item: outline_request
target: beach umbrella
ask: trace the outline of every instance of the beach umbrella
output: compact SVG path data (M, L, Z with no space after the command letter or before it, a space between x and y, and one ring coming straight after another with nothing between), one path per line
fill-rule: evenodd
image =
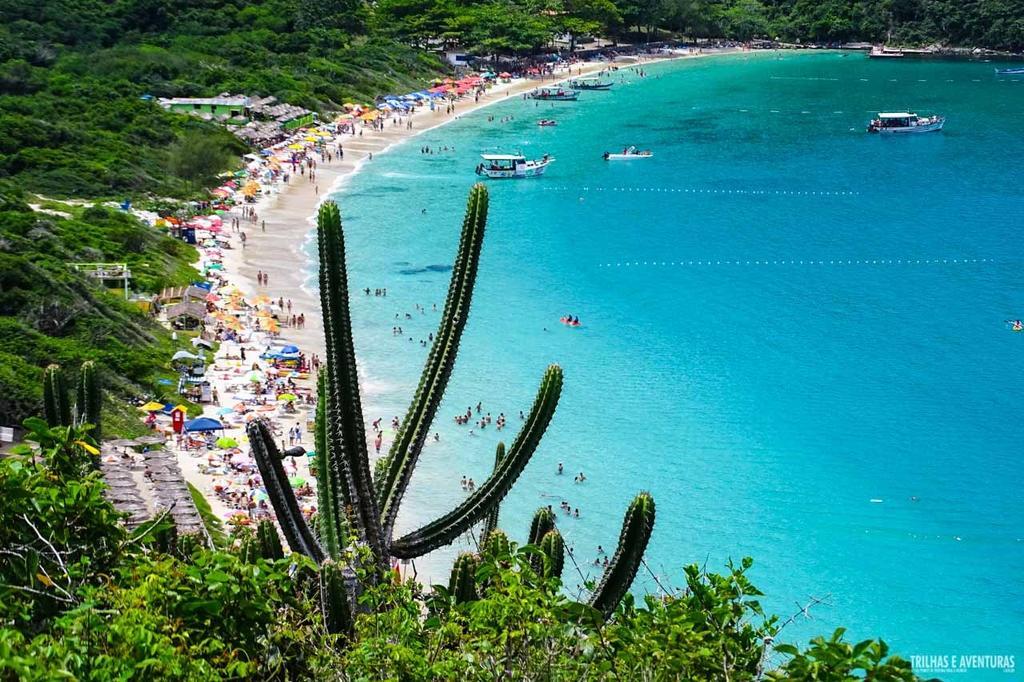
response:
M280 352L283 354L293 354L299 352L299 348L294 345L286 345L281 348Z
M297 400L297 396L293 394L289 393L283 393L277 397L277 401L291 402Z
M187 360L195 360L199 358L185 350L180 350L173 355L171 359L172 361Z
M217 447L222 448L233 448L238 446L238 441L233 438L226 436L222 436L216 440Z
M289 483L294 487L301 487L306 484L306 479L300 476L296 476L289 479Z
M232 408L227 407L223 407L216 411L218 415L223 415L232 414L236 411Z
M261 382L264 378L264 374L257 370L252 370L247 376L247 381L252 382Z
M149 412L162 411L166 407L162 404L154 401L150 401L145 404L138 409Z
M191 341L192 345L196 347L202 346L206 348L212 349L213 343L207 340L200 337L194 337Z
M202 417L185 422L184 429L187 432L205 432L217 430L221 430L225 428L222 423L214 419L206 417Z
M130 439L117 439L115 440L107 441L107 445L108 444L115 447L133 447L139 445L137 441Z

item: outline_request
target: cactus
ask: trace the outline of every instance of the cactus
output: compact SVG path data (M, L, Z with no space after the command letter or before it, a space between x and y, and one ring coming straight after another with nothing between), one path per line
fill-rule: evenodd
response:
M391 554L398 558L415 558L450 543L493 509L506 495L530 459L554 413L560 394L562 382L562 371L557 365L551 365L546 372L536 399L523 427L496 471L458 506L450 512L393 542L391 546Z
M493 559L499 559L509 556L512 551L512 545L507 535L499 529L494 529L488 535L482 547L481 554L485 555Z
M326 371L318 375L318 400L317 404L314 437L316 455L315 460L317 479L318 523L318 535L327 556L338 558L343 547L348 543L344 535L345 521L342 515L342 508L335 496L337 489L331 485L330 452L327 446L326 423Z
M449 583L449 591L456 603L466 603L477 600L479 596L476 585L476 573L480 563L479 558L471 553L463 553L458 556L453 565Z
M528 544L539 546L544 536L550 531L554 530L556 519L554 513L547 507L540 507L535 513L532 519L528 539Z
M63 374L60 367L54 363L45 368L43 379L44 407L44 417L50 427L72 426L72 415L67 391Z
M259 553L262 557L269 560L275 560L284 558L284 552L276 529L273 523L267 519L258 523L256 535Z
M543 564L541 574L547 578L555 577L561 579L564 563L564 541L558 530L554 529L547 532L543 537L539 546L546 559Z
M500 503L494 505L494 508L485 516L481 533L480 540L481 544L486 543L488 537L497 527L499 519ZM496 448L494 470L496 472L506 455L506 450L504 442L499 442Z
M253 455L282 530L292 550L300 552L320 563L324 558L322 550L301 513L298 504L283 467L278 449L274 441L273 435L262 420L254 420L247 428Z
M99 442L102 436L101 427L101 414L102 398L95 364L91 361L86 361L81 365L75 408L75 422L92 424L94 428L91 434L95 441Z
M353 510L351 521L358 536L369 548L382 575L388 568L387 551L371 475L362 412L357 369L351 330L344 240L338 207L332 202L325 202L320 209L318 223L318 238L320 262L319 285L325 332L326 404L324 408L327 462L330 484L333 488L332 505L338 508L343 499Z
M327 631L333 634L351 634L354 626L353 608L345 584L344 568L333 560L327 560L321 565L319 586L320 598L320 604L324 622Z
M382 514L381 521L385 535L390 536L403 497L439 406L456 360L460 340L467 321L480 257L488 211L489 201L487 190L482 184L477 184L470 190L459 248L454 264L448 293L440 325L429 354L417 391L387 458L389 464L387 473L378 484L378 499Z
M239 549L239 558L245 563L251 564L256 562L260 555L258 544L255 535L247 534L241 538Z
M477 184L470 193L444 311L417 390L393 445L371 474L351 328L344 239L338 207L332 202L322 203L318 217L319 285L325 333L325 360L318 387L320 396L315 433L319 500L316 535L303 518L280 461L280 454L267 427L257 420L247 428L253 452L284 537L293 551L302 553L328 568L321 575L322 586L335 585L336 593L326 589L325 613L346 607L348 615L332 616L335 630L351 628L352 594L340 599L345 584L336 563L352 540L362 544L368 552L370 581L381 579L392 559L414 559L447 544L483 520L485 551L507 553L512 549L506 536L496 529L499 506L535 452L557 408L563 381L562 371L556 364L547 368L523 428L506 451L497 449L493 474L452 511L395 540L394 522L454 367L461 336L466 325L480 259L488 209L487 189ZM558 575L565 544L554 530L553 515L548 511L536 521L530 540L550 556L548 573ZM453 575L453 585L464 600L476 594L471 580L478 558L460 558ZM627 571L634 557L622 552L619 572L609 577L598 603L616 603L614 585L633 575Z
M612 615L634 580L654 527L655 519L655 505L653 497L648 493L642 492L634 498L625 515L617 549L589 602L591 606L600 611L606 619Z

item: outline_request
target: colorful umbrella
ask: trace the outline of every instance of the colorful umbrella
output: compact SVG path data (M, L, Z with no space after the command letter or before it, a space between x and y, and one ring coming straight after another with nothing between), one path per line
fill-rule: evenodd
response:
M150 401L138 409L149 412L161 411L164 409L164 405L160 403L154 401Z
M238 442L234 438L223 436L216 440L217 447L222 448L233 448L238 446Z

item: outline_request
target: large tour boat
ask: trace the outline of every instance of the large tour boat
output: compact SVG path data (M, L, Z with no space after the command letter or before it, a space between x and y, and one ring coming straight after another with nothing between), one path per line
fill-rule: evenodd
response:
M579 92L574 90L558 87L546 87L533 90L528 95L532 99L544 101L575 101L579 96Z
M871 121L866 130L872 133L917 133L934 132L942 130L946 118L939 116L922 117L914 113L902 112L896 113L890 112L888 113L879 113L877 118Z
M602 81L597 78L583 78L579 79L574 79L569 81L569 87L575 90L610 90L613 84L611 81Z
M476 173L494 179L539 177L544 173L548 165L555 160L546 154L540 159L530 161L520 154L484 154L480 156L484 161L477 166Z

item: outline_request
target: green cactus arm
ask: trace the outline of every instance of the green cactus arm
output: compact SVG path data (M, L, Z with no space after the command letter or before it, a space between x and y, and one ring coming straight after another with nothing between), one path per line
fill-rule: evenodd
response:
M81 365L75 410L77 421L93 425L92 436L96 442L100 442L102 438L101 409L102 403L101 391L94 361L86 361Z
M500 509L500 502L485 516L483 526L481 532L481 543L485 543L488 537L498 526ZM506 450L504 442L499 442L496 448L494 471L497 470L506 455Z
M270 560L275 560L284 558L284 554L279 535L273 523L268 520L262 520L257 527L257 536L259 547L259 552L263 558Z
M447 544L463 533L500 503L520 475L535 451L555 411L561 391L563 377L561 368L552 364L545 373L536 398L524 425L497 470L458 506L450 512L393 542L390 553L397 558L406 559L416 558Z
M326 371L318 375L318 399L316 410L314 433L315 462L317 477L317 502L320 539L326 554L333 559L339 559L344 543L339 536L338 520L340 512L335 488L332 484L330 466L330 452L327 446L326 423Z
M464 553L459 555L453 565L449 583L449 592L457 603L466 603L477 600L479 596L476 583L476 573L480 564L479 558L471 553Z
M541 572L546 577L556 577L560 579L564 568L564 539L558 531L554 529L547 532L543 537L539 546L546 558Z
M653 497L648 493L642 492L633 499L625 515L617 549L597 588L588 603L603 614L606 619L612 615L634 580L653 530L655 519L655 505Z
M325 626L328 632L332 634L351 634L354 627L354 617L352 603L346 588L346 583L343 566L332 560L328 560L320 568L319 585L321 610Z
M387 554L369 462L361 404L357 367L352 338L344 239L338 206L329 200L321 205L318 218L318 241L320 265L319 284L325 333L326 395L326 450L329 454L328 466L333 503L336 507L343 499L351 506L353 524L358 535L368 546L380 571L387 570Z
M512 553L512 545L507 535L501 530L496 528L489 533L483 544L481 553L493 559L499 559L507 557Z
M459 247L454 264L448 293L439 328L434 340L415 395L396 438L387 456L388 465L385 474L378 483L378 500L385 537L390 538L401 502L443 396L456 360L460 340L468 318L478 267L488 211L488 194L485 187L479 183L470 190Z
M323 561L323 552L313 535L302 514L280 459L278 449L266 424L259 420L255 420L248 425L247 430L254 458L258 467L269 498L275 511L278 522L292 551L306 555L318 563Z
M63 426L69 426L73 423L69 399L63 374L59 365L51 364L45 368L43 384L44 392L44 415L48 425L52 427Z
M532 519L530 530L528 537L528 544L539 546L544 536L549 532L555 529L555 516L553 512L546 507L541 507L535 513Z

